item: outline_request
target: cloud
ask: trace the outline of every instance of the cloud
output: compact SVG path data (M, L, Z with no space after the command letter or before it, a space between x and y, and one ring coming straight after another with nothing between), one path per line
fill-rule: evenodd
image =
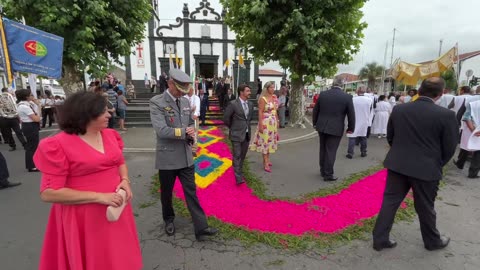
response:
M394 59L399 57L403 60L409 62L419 62L431 60L438 57L440 39L443 39L442 51L445 52L458 42L460 53L480 50L478 40L480 36L480 29L476 22L477 14L480 9L480 1L462 0L453 1L445 0L369 0L364 7L364 21L368 23L368 27L364 32L365 36L360 51L348 65L339 65L339 72L347 72L356 74L365 64L375 61L383 66L384 60L385 46L388 39L389 44L386 65L390 65L393 29L397 28L394 53ZM182 16L183 3L187 3L191 12L199 6L200 0L187 0L181 1L165 0L159 1L161 24L173 23L176 17ZM211 6L219 13L222 9L218 0L210 0ZM268 64L269 68L282 70L278 65Z

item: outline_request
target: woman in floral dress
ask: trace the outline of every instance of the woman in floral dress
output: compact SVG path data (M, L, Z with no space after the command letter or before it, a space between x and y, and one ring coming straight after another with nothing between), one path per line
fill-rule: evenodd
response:
M274 94L275 86L273 82L267 82L264 87L258 101L259 107L259 123L253 140L250 146L250 150L262 153L264 169L267 172L271 172L270 154L276 152L279 137L278 132L279 121L278 120L278 108L279 104L277 98Z

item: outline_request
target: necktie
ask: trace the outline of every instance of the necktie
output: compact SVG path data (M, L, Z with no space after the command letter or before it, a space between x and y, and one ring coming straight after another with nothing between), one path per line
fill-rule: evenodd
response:
M179 112L181 111L180 106L180 101L177 97L176 101L175 101L178 108Z
M243 104L244 114L245 112L245 117L248 118L249 111L248 106L246 102L241 103Z

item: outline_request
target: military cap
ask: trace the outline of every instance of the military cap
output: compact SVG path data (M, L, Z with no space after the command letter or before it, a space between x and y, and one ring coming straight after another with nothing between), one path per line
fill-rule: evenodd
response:
M188 74L179 69L171 69L170 72L170 77L174 82L178 90L186 94L189 92L189 84L191 83L191 79Z

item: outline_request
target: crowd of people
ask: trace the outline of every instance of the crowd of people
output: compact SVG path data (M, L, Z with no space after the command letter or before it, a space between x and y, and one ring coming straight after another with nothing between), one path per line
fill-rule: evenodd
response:
M128 168L122 153L123 141L118 132L111 128L112 114L125 109L114 102L126 101L120 81L109 83L108 76L103 88L99 82L92 84L91 91L75 93L58 109L61 116L57 120L61 132L39 142L40 116L41 103L36 103L29 89L16 90L16 99L7 91L1 94L1 118L16 119L11 128L25 147L25 165L29 171L42 171L40 196L43 201L53 203L44 241L39 269L66 269L72 265L82 269L86 265L100 269L142 269L141 252L132 209L129 202L132 197ZM342 81L335 80L332 88L318 95L313 112L313 124L318 133L320 142L319 161L320 173L325 181L335 181L334 168L337 150L344 133L348 138L347 158L353 158L355 145L359 144L361 157L367 156L367 138L370 132L386 139L391 147L384 162L388 172L383 203L373 231L373 248L378 251L398 245L389 236L396 211L409 190L413 189L415 208L419 216L425 248L429 250L441 249L448 245L449 237L441 236L436 227L434 204L443 167L452 157L458 144L460 123L464 134L469 129L467 148L462 150L455 164L462 168L470 152L474 152L468 177L476 178L480 168L480 131L476 123L480 122L480 96L470 95L470 87L461 87L460 96L454 96L444 89L445 84L442 78L432 78L424 81L416 93L393 107L385 95L377 96L368 89L359 86L354 97L341 90ZM170 236L176 234L172 201L174 183L178 177L183 188L188 209L192 217L196 240L203 241L219 231L209 225L206 216L196 194L194 157L196 150L197 131L202 112L201 103L208 88L204 79L195 87L185 72L173 68L166 82L168 87L163 94L154 96L149 103L152 124L156 135L156 153L155 164L161 186L161 202L165 233ZM233 148L233 163L236 185L245 184L242 169L248 150L262 153L264 171L269 172L273 169L269 156L277 151L282 118L280 112L285 103L286 89L281 90L277 98L273 82L266 82L258 98L258 124L254 133L250 124L255 111L250 98L252 90L248 85L240 84L237 89L238 98L232 98L232 90L226 92L230 99L224 105L224 122L228 129ZM20 183L9 182L5 158L0 154L0 188L16 186ZM104 213L119 208L120 213L115 221L109 221ZM200 96L195 95L194 87L200 90ZM102 250L102 256L95 256L97 250ZM70 245L64 245L67 238Z

